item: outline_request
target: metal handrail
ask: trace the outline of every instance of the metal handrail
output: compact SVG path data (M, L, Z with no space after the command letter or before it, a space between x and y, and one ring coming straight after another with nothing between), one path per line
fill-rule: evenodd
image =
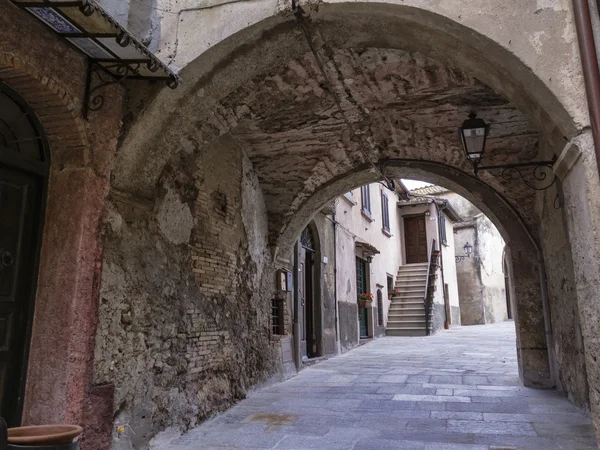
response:
M424 300L425 312L426 335L429 336L430 334L430 318L432 303L432 295L430 287L431 269L433 259L437 240L433 239L429 256L427 269L426 284Z

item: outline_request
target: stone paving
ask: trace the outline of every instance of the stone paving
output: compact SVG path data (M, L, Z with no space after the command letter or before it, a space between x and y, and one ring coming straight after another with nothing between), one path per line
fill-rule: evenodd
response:
M306 369L294 378L258 391L228 411L169 443L159 446L160 450L231 449L276 449L377 450L398 449L421 450L598 449L590 419L580 412L560 392L528 389L521 386L517 372L514 327L512 321L499 324L458 328L429 337L386 337Z

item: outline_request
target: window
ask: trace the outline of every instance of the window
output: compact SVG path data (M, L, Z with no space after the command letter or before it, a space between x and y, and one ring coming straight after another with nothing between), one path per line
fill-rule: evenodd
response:
M367 272L366 261L356 256L356 266L357 288L357 295L359 296L363 293L368 293L367 280Z
M271 316L271 330L273 336L278 335L284 335L284 304L283 299L275 298L271 302L271 307L272 311Z
M362 211L369 215L370 217L371 213L370 194L370 187L369 185L365 185L361 187L361 191Z
M446 226L446 221L444 213L440 213L439 216L440 237L441 242L445 245L447 245Z
M382 228L384 232L390 233L390 229L389 206L389 201L388 197L386 193L382 191L381 193L382 205Z

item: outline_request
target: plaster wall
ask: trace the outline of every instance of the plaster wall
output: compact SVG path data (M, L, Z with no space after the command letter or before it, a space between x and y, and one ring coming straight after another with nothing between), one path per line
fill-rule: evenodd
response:
M267 249L267 226L264 200L251 164L231 139L223 138L196 155L183 148L162 176L155 201L143 200L112 190L108 212L94 368L94 382L115 386L114 425L125 425L124 433L114 432L112 449L144 448L159 430L183 431L240 400L252 386L265 380L279 369L281 360L278 345L271 344L270 301L274 294L273 270Z
M472 325L485 324L485 313L484 304L482 300L483 296L480 272L481 268L480 264L473 258L466 258L456 263L457 273L457 280L459 295L461 319L462 325ZM458 243L456 251L456 256L465 256L462 249L463 243L469 242L472 245L476 240L476 228L473 226L457 228L454 241Z
M447 294L449 301L449 318L450 325L461 325L460 314L460 307L456 264L455 257L455 246L454 223L450 218L446 217L445 223L446 233L446 243L442 243L441 249L442 251L443 271L443 281L447 286ZM441 288L442 279L439 279L440 286Z
M370 187L371 215L367 218L361 211L361 188L355 189L345 196L340 196L337 201L336 208L336 219L339 223L338 230L340 248L338 262L338 300L356 304L358 295L356 288L356 256L364 258L363 251L356 247L356 242L366 242L378 249L380 253L373 256L372 263L368 264L369 276L369 292L373 294L374 298L373 306L377 307L377 290L382 289L383 303L384 327L387 322L387 316L390 303L387 293L387 277L391 276L394 280L402 262L401 253L402 243L399 212L396 204L398 199L397 194L378 183L372 183ZM389 203L390 234L383 231L381 192L385 192L388 197ZM381 328L377 322L377 312L375 308L369 318L369 336L381 334Z
M483 288L483 301L485 309L485 323L493 323L509 319L506 303L505 280L503 266L503 260L505 244L498 231L488 218L482 215L477 218L477 232L481 269L481 281Z
M507 319L506 295L503 262L505 243L499 231L487 217L469 201L455 193L449 192L438 196L450 201L453 207L468 225L457 223L455 227L455 256L464 256L463 246L468 242L473 246L473 256L478 256L479 260L471 258L457 262L460 271L459 286L461 304L465 305L463 316L465 325L493 323ZM477 306L477 302L481 302L481 306Z

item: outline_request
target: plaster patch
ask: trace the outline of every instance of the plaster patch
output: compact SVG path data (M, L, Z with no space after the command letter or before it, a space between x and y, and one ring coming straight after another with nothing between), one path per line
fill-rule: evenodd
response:
M543 39L546 34L544 31L537 31L539 32L534 32L529 38L530 43L531 43L535 50L537 54L542 54L543 47L544 41L546 39Z
M157 219L160 231L163 236L173 244L179 244L188 243L190 239L192 230L194 223L192 214L188 205L183 203L177 193L168 188L167 193L161 203L158 210Z

